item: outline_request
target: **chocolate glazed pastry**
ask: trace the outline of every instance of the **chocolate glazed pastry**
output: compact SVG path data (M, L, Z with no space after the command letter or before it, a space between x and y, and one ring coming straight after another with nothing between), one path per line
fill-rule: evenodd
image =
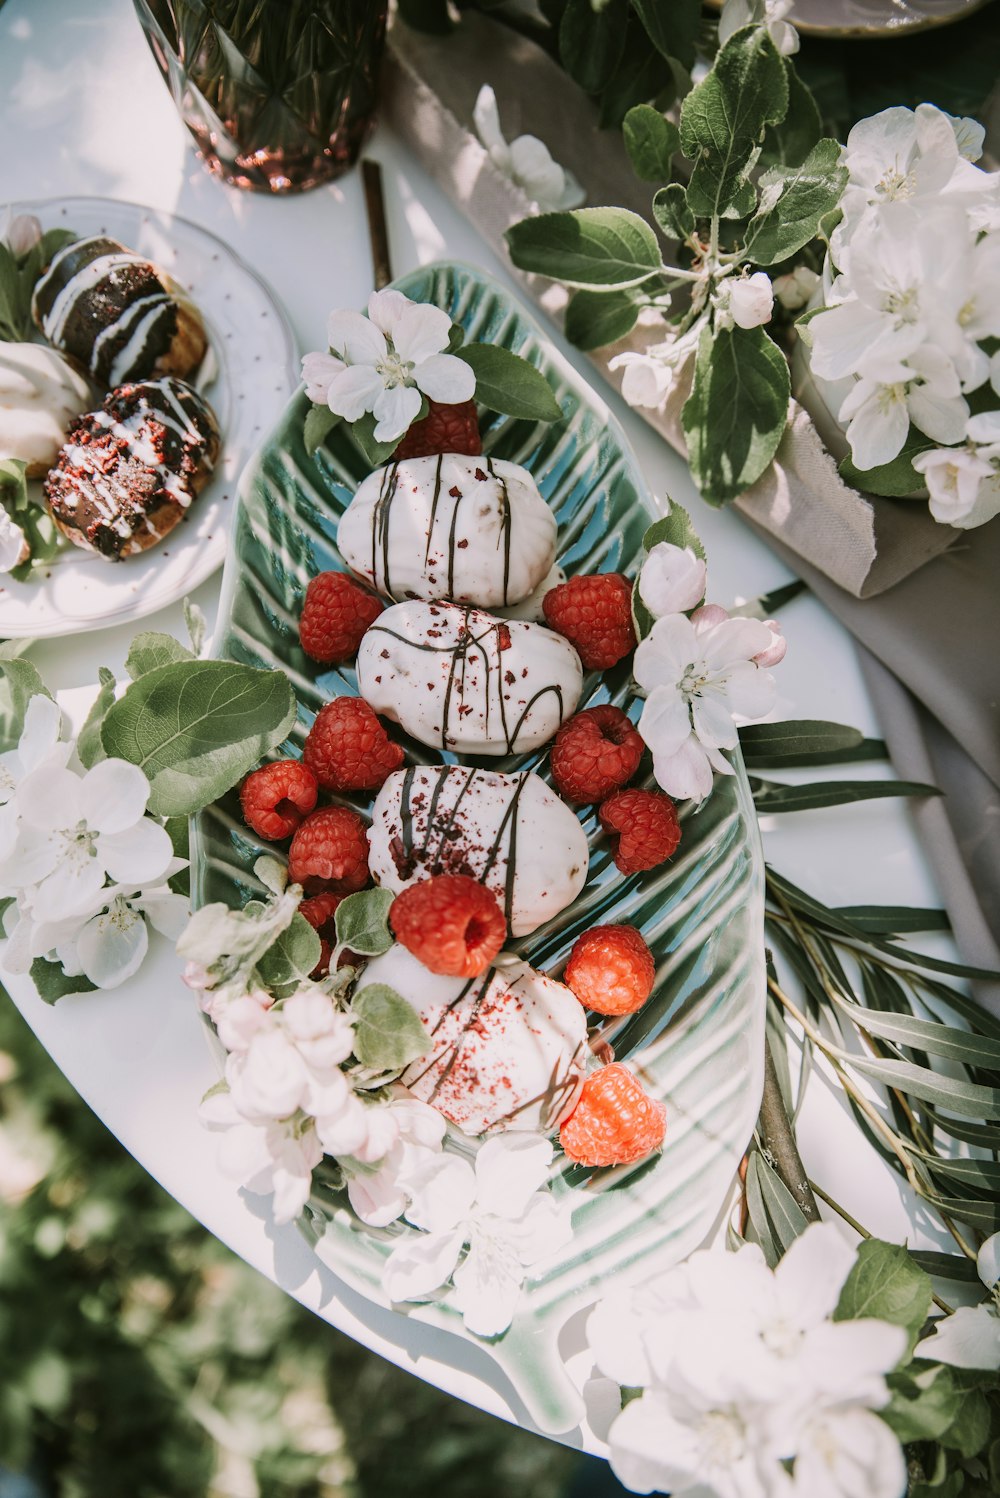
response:
M45 493L58 528L75 544L116 561L156 544L186 517L189 507L210 476L220 449L219 432L213 410L193 388L171 377L125 386L109 394L101 410L83 415L72 428L56 464L45 480Z
M108 237L95 237L73 242L58 253L35 287L32 305L32 317L48 341L90 374L99 385L111 387L165 373L185 377L198 367L208 346L200 314L179 286L159 268Z

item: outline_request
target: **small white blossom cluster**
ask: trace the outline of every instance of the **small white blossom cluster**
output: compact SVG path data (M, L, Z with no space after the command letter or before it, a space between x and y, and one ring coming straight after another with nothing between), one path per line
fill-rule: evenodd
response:
M774 704L775 682L767 668L781 662L787 645L776 623L731 616L719 605L705 604L707 565L689 548L661 542L651 548L639 576L639 595L655 622L634 653L633 672L647 699L637 729L653 753L653 773L659 785L673 797L701 801L712 791L713 773L732 774L732 769L721 751L738 746L736 715L745 721L764 717Z
M1000 177L974 166L983 145L983 129L970 119L956 119L928 103L912 111L896 106L857 124L849 134L843 158L850 175L842 200L843 217L831 239L832 278L825 296L826 308L809 322L810 368L822 380L847 382L838 409L858 469L866 470L892 462L904 448L912 427L938 445L914 458L913 467L925 477L934 519L964 528L980 525L1000 511L1000 356L989 352L990 342L1000 336ZM973 413L970 396L981 409L985 391L988 409Z
M447 352L452 321L442 309L413 301L392 288L374 292L369 299L367 317L353 309L331 312L328 324L329 352L308 352L302 359L302 371L309 399L351 423L370 413L375 417L374 438L381 443L399 439L419 414L423 397L450 405L469 401L475 393L476 379L470 364Z
M0 898L10 900L3 922L8 941L4 961L9 972L28 973L35 958L57 961L68 976L83 976L99 988L114 988L136 973L148 949L149 925L175 939L187 915L187 900L168 889L167 881L186 865L174 856L170 838L163 826L146 815L150 784L141 769L123 760L105 758L86 770L70 765L75 745L62 737L62 715L56 703L40 693L30 698L18 747L0 755Z
M575 176L556 162L544 142L531 134L524 134L508 142L502 132L495 92L490 85L484 84L478 94L473 114L476 131L494 166L518 186L541 211L567 210L577 207L584 201L585 193Z
M624 1485L636 1493L669 1492L676 1498L887 1498L902 1498L908 1485L904 1455L896 1436L875 1412L890 1401L885 1378L907 1354L905 1330L877 1319L830 1320L856 1255L831 1224L807 1227L772 1272L758 1247L748 1244L734 1253L704 1250L635 1291L608 1295L589 1317L588 1336L601 1375L642 1393L628 1402L609 1430L611 1466Z

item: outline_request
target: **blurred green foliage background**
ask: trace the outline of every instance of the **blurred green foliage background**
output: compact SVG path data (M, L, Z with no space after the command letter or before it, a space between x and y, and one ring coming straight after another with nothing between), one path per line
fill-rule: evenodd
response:
M585 1459L452 1400L368 1352L314 1317L223 1247L147 1176L74 1093L0 989L0 1498L23 1490L12 1474L30 1471L47 1498L382 1498L389 1493L431 1498L560 1498L579 1474Z

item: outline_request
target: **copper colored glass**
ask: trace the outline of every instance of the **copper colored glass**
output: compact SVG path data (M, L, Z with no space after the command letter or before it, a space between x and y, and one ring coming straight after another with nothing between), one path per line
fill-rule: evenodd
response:
M386 0L133 0L154 58L208 169L234 186L277 193L308 189L341 174L355 162L373 123L387 12Z

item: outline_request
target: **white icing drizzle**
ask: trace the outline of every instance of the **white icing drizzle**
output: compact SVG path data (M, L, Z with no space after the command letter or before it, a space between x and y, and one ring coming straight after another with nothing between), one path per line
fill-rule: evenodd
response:
M82 267L69 280L57 295L50 310L43 318L43 330L49 341L57 345L61 342L66 324L76 301L87 291L95 287L117 268L129 265L145 266L150 263L141 256L125 251L100 256ZM82 245L78 242L66 247L53 261L48 274L52 275L63 256L70 250L79 251Z

